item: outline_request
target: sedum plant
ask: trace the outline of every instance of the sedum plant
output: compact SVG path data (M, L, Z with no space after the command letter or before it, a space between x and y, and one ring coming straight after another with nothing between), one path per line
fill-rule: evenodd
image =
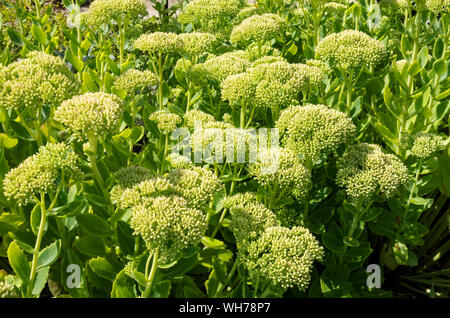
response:
M79 93L80 85L67 66L61 59L42 52L35 51L28 54L26 58L8 65L0 69L0 109L3 115L12 119L16 116L19 120L21 124L32 137L36 140L39 146L44 145L43 133L40 127L43 123L45 117L52 117L57 107L65 100ZM6 126L5 129L11 128Z
M355 127L350 118L342 112L331 109L324 105L314 105L310 104L303 106L291 106L282 112L275 126L280 130L280 134L282 143L286 148L291 149L305 160L306 167L311 169L318 160L332 152L337 150L339 146L347 143L351 141L355 132Z
M0 8L0 268L0 297L51 298L289 298L448 297L447 256L449 252L448 203L450 192L448 41L450 37L448 1L315 1L262 0L255 4L240 0L150 1L158 15L154 17L144 0L94 0L86 12L83 1L63 1L59 8L40 1L18 0ZM378 263L382 274L379 288L369 270Z

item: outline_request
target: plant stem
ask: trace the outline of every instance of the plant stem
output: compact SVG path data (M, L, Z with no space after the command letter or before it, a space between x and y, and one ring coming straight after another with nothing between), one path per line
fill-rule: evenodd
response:
M46 221L47 213L45 206L45 193L41 192L40 196L41 196L40 202L41 210L41 218L39 227L35 244L32 262L31 265L30 279L29 284L27 290L27 296L32 298L32 293L34 286L34 282L36 277L37 271L36 272L37 266L37 261L44 232L45 225Z
M144 291L143 298L149 298L150 293L152 288L154 277L155 277L158 265L159 252L159 248L157 248L153 255L153 260L151 269L149 274L146 278L147 283ZM151 255L149 255L149 259L147 260L147 264L148 266ZM146 267L146 273L147 271L147 266Z
M158 66L159 83L158 87L159 105L159 109L162 110L163 108L163 72L162 59L162 55L163 54L159 53L157 62Z

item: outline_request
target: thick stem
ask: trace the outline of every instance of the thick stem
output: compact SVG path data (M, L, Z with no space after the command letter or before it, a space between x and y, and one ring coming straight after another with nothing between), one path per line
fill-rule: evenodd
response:
M150 293L152 288L154 277L155 277L158 265L159 251L158 247L153 255L153 260L151 269L149 274L146 278L147 283L144 291L143 298L149 298ZM148 266L149 262L147 259L147 264ZM150 259L151 255L149 255Z
M27 296L32 298L32 293L37 272L37 262L41 244L44 233L45 225L46 221L47 213L45 206L45 193L41 192L40 204L41 208L41 218L39 227L35 244L32 262L31 265L30 279L29 284L27 290Z
M163 108L163 72L162 59L162 55L163 54L159 53L157 64L158 64L159 86L158 87L159 105L159 109L162 110Z

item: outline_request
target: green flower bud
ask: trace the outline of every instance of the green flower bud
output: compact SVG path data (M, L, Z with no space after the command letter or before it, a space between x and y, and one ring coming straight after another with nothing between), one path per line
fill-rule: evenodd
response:
M183 47L183 42L179 35L171 32L153 32L155 33L145 34L141 35L134 43L134 47L139 50L151 54L161 54L178 53L182 51Z
M292 196L299 200L303 200L311 184L311 171L304 166L298 156L291 150L282 148L268 149L258 155L258 162L249 165L249 174L254 176L259 185L271 193L277 194L280 198Z
M131 212L132 216L130 224L136 234L140 235L143 239L148 249L152 252L159 248L160 254L159 262L168 263L176 259L183 249L196 244L200 242L206 229L207 225L206 215L199 210L189 207L185 199L175 196L168 197L167 196L146 199L143 203L132 208Z
M190 206L200 209L206 208L216 193L223 189L223 185L216 175L211 171L207 169L198 167L191 167L187 169L174 169L169 173L168 180L173 184L176 193L186 199Z
M437 152L445 148L445 140L440 136L433 134L429 133L425 133L417 133L413 138L413 144L411 149L411 153L415 156L422 159L428 158Z
M47 106L52 107L57 107L62 102L78 93L80 88L79 84L65 63L59 58L38 51L27 54L27 58L12 63L7 66L0 68L0 104L7 109L15 109L19 111L23 108L27 109L30 115L36 117L40 109Z
M114 177L118 183L111 189L110 194L111 200L114 204L118 204L120 201L124 191L128 188L130 188L143 181L151 178L151 172L146 168L139 166L132 166L128 167L124 167L115 172Z
M129 94L134 94L136 91L144 89L145 87L157 85L158 81L156 75L151 72L147 70L141 71L134 69L130 69L115 79L113 86L114 89L126 91Z
M77 166L78 164L78 158L69 146L61 143L53 144L49 143L45 146L40 147L38 153L31 156L26 159L17 167L10 170L4 177L3 184L4 195L9 199L15 200L20 205L25 205L31 201L42 193L47 193L51 190L55 190L59 182L63 182L79 175L80 171ZM61 180L62 176L65 179Z
M184 44L183 47L183 51L186 55L191 56L200 56L208 52L213 52L218 43L217 39L213 34L207 33L195 32L190 33L185 33L178 35Z
M346 114L323 105L315 105L310 104L303 106L292 106L284 110L281 114L276 124L281 137L282 144L304 158L309 164L313 164L323 156L335 151L341 145L351 141L355 133L356 129L352 121Z
M407 182L408 178L408 172L406 167L398 158L393 155L384 153L379 145L363 143L348 147L342 156L337 162L337 166L338 170L336 178L336 183L345 189L348 195L352 201L359 202L370 199L374 195L381 194L388 198L393 196L399 188Z
M330 34L320 41L316 48L315 55L316 59L326 61L331 65L335 65L340 68L346 69L351 68L360 68L364 66L373 66L375 67L387 61L388 54L384 45L379 41L372 38L366 34L360 31L350 30L346 30L339 33Z
M148 14L144 0L95 0L90 5L89 10L85 14L85 20L87 24L93 27L98 28L105 24L111 23L111 20L121 21L126 14L130 20L135 20Z
M198 110L189 110L184 116L184 124L188 129L193 130L195 126L195 121L201 122L202 126L207 123L214 122L215 120L213 116Z
M164 134L167 134L172 131L177 127L177 125L181 123L181 118L179 115L168 112L170 111L164 110L159 110L149 115L149 120L156 122L158 130Z
M279 226L267 228L258 239L251 242L243 248L239 250L239 259L244 263L248 270L252 279L255 280L259 277L269 279L273 285L279 286L285 288L297 286L301 290L306 290L311 278L310 273L316 260L322 260L324 253L323 249L315 237L306 228L300 227L287 228Z
M450 11L450 0L426 0L425 3L425 5L428 10L433 12L437 14L439 13L443 14Z
M106 135L115 133L118 129L123 111L120 99L115 95L99 92L97 93L87 93L73 97L72 99L64 101L55 111L54 119L68 128L74 136L83 139L89 139L90 136L105 137Z
M257 41L261 42L265 42L274 38L282 33L286 27L286 23L284 19L279 16L275 14L269 13L259 15L254 15L246 19L240 24L234 27L229 40L233 43L239 43L248 44Z
M247 192L234 195L225 199L223 203L224 208L228 208L232 217L230 227L233 232L238 244L243 244L252 239L256 239L266 228L279 225L276 215L263 204L258 202L257 202L255 194Z

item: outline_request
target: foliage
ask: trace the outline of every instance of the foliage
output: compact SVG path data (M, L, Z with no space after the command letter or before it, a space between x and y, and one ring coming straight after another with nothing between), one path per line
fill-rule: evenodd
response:
M260 0L254 6L242 0L193 0L165 8L166 1L151 1L159 15L148 18L143 0L94 0L86 11L81 9L84 1L64 0L61 9L44 0L9 1L0 11L0 279L0 297L352 297L448 296L450 238L448 209L450 192L449 103L450 90L449 71L450 12L447 1L310 1ZM368 264L381 265L382 288L369 287ZM257 150L255 154L239 152L240 147ZM81 274L74 287L74 267Z

